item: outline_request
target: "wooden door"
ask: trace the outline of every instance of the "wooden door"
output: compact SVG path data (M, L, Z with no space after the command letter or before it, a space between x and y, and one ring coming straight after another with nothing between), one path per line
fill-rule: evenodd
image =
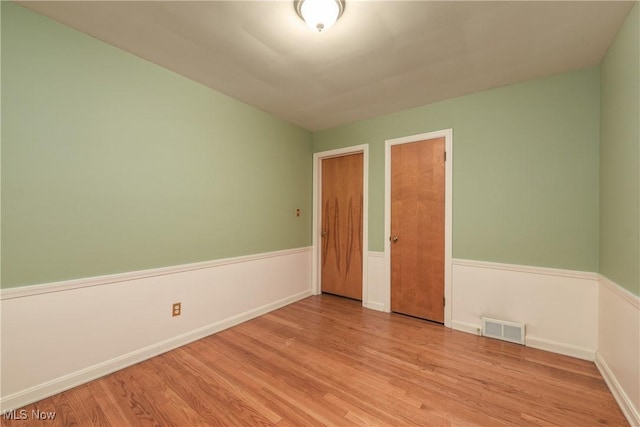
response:
M438 138L419 142L393 145L391 150L391 310L400 313L438 322L444 323L445 188L445 138Z
M363 154L359 153L326 159L322 160L322 211L321 284L322 292L334 294L360 300L362 299L362 264L363 250L362 246L363 220Z

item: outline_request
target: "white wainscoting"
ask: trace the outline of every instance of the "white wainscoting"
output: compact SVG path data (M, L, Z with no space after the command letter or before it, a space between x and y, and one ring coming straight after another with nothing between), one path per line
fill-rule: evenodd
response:
M311 247L145 271L4 290L0 293L2 322L1 327L2 350L0 411L15 409L230 327L311 295ZM182 302L182 316L171 317L171 309L174 302Z
M366 301L363 301L363 306L367 308L379 311L385 311L385 256L383 252L368 251L367 273L367 283L368 289Z
M526 324L526 345L537 348L592 361L594 360L597 347L597 333L598 275L594 273L466 260L453 259L452 305L452 328L475 334L481 329L481 316Z
M600 276L599 304L598 315L598 350L596 356L596 364L630 424L634 426L640 426L640 299L604 276Z

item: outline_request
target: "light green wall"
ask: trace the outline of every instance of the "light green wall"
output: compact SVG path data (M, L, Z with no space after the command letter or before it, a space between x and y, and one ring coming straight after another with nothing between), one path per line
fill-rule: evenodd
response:
M2 2L2 288L195 262L310 245L311 179L311 137L310 133L171 72L11 3ZM295 208L302 209L303 216L295 218Z
M370 144L369 250L383 251L384 140L446 128L454 128L454 257L590 271L599 271L634 293L640 294L640 188L638 35L639 5L635 6L600 68L590 68L457 98L327 130L311 134L175 74L13 4L2 1L2 199L2 287L19 286L305 246L310 245L311 153L363 143ZM301 219L292 215L297 207L304 211Z
M636 3L609 49L601 65L601 100L600 195L600 272L607 277L635 294L640 296L640 92L640 5Z
M490 90L339 127L314 134L314 152L365 143L370 144L369 250L383 251L384 227L384 142L389 139L449 128L453 128L454 159L453 174L453 257L460 258L589 271L598 271L598 160L599 126L599 71L596 67Z

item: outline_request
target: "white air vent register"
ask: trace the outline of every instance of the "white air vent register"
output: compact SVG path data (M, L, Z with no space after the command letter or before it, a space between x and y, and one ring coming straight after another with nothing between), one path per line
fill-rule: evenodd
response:
M523 324L500 320L493 319L485 317L482 317L482 335L488 337L498 339L523 345L525 344L525 325Z

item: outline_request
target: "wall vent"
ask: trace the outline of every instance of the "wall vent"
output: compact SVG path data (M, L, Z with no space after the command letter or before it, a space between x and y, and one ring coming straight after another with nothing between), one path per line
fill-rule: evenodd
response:
M488 337L498 339L523 345L525 344L525 325L517 323L502 320L498 320L484 317L482 317L482 335Z

